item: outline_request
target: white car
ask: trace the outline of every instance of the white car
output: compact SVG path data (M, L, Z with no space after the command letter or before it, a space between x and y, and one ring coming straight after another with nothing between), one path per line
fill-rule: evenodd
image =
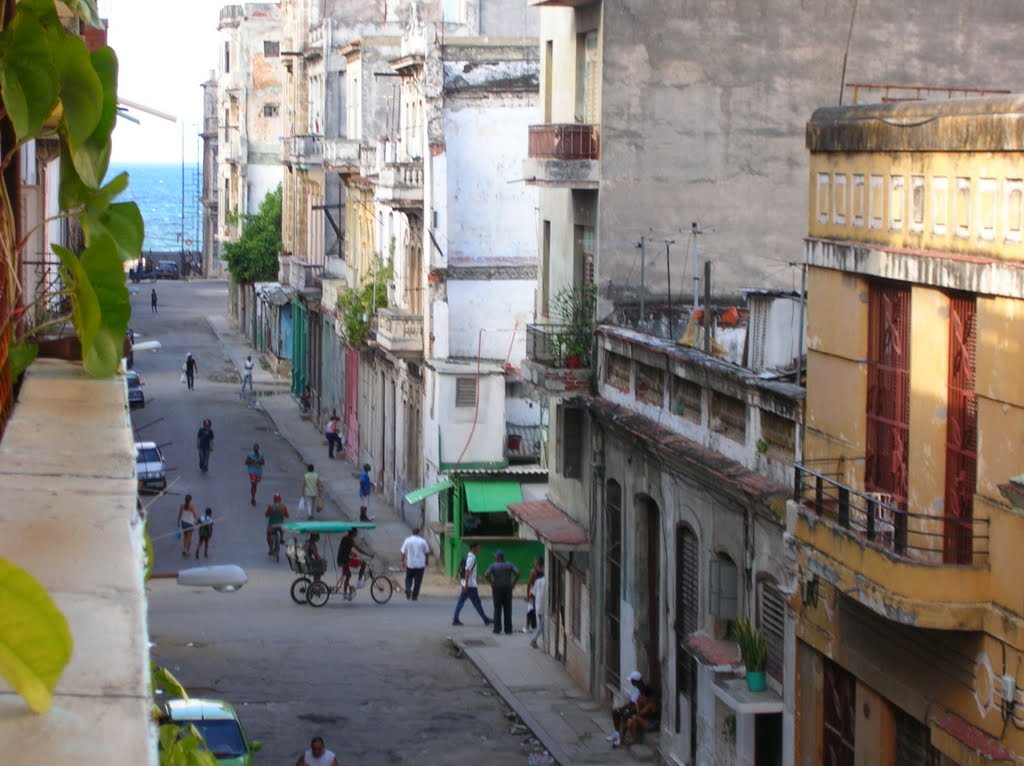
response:
M166 465L162 454L154 442L136 442L136 468L139 490L149 489L162 490L167 488Z

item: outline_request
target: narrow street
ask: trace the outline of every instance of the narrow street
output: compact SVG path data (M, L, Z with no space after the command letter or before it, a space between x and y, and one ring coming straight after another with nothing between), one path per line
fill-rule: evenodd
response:
M334 595L322 609L296 605L288 594L293 577L283 557L279 565L266 557L263 510L275 491L294 505L302 469L298 455L276 432L267 414L248 407L238 398L238 376L206 317L225 313L227 293L224 282L162 282L140 286L133 298L133 327L139 340L160 340L161 351L136 353L135 366L145 382L146 407L132 412L137 439L159 443L168 463L171 487L163 497L146 496L155 551L155 573L169 573L207 561L184 560L175 531L176 512L186 493L192 493L197 510L212 507L216 524L208 562L242 565L251 579L239 593L225 594L208 589L181 588L169 579L152 580L148 586L150 635L154 662L169 667L194 695L225 699L235 705L249 739L263 742L256 763L292 764L313 735L322 735L343 766L359 764L460 764L482 762L497 766L527 763L526 732L511 733L505 704L466 660L456 658L447 642L453 599L427 596L412 604L400 592L386 605L375 604L364 589L351 604ZM254 441L259 442L268 460L256 508L249 505L245 456ZM203 418L211 418L216 439L208 475L199 473L194 436ZM182 361L190 351L200 365L194 392L180 382ZM159 315L150 312L149 297L154 286L159 296Z

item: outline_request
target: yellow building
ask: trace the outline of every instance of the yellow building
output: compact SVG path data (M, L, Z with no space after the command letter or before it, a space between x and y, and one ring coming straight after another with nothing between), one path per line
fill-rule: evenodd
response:
M805 449L788 518L795 575L796 762L835 764L959 764L1016 762L1024 752L1024 594L1020 581L1020 544L1024 539L1024 519L1005 496L1013 496L1012 477L1022 473L1024 409L1019 322L1024 315L1024 98L1005 98L827 108L816 111L807 128L810 168L806 257L808 268L808 350Z

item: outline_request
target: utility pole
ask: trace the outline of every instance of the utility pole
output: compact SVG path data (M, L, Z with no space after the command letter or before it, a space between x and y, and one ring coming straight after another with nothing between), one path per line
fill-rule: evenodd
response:
M696 310L699 306L699 256L698 235L703 233L696 222L691 222L691 237L693 244L693 309Z
M640 313L639 320L642 324L645 314L645 236L642 235L638 244L641 253L640 276Z
M704 350L706 354L711 354L711 309L710 305L711 295L711 279L712 265L710 261L704 263L704 301Z
M668 305L668 320L669 338L674 339L674 327L672 303L671 278L670 259L670 245L674 243L674 240L665 240L666 254L667 287Z

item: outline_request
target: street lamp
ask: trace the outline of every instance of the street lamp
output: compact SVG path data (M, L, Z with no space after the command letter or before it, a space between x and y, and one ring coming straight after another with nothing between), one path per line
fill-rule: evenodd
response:
M189 587L210 587L220 592L230 593L239 590L248 580L246 573L242 568L236 565L216 565L212 566L196 567L182 570L177 573L177 581L178 585Z

